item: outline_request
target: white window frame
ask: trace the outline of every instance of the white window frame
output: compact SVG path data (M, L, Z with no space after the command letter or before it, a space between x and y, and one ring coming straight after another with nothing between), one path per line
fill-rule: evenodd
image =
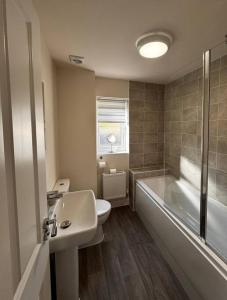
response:
M107 97L97 96L96 99L96 149L97 155L107 155L124 154L128 154L129 152L129 99L127 98L108 97ZM125 131L126 137L126 151L117 151L113 152L107 151L100 151L99 146L98 139L99 141L98 130L98 122L97 118L98 114L98 101L101 101L99 100L120 101L125 101L126 105L126 133Z

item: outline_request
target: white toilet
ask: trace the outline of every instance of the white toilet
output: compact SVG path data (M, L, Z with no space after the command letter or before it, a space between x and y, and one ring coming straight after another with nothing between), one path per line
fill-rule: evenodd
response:
M105 200L101 199L97 199L96 202L96 208L98 219L98 225L102 225L108 218L111 210L111 206L109 202Z
M81 246L80 248L83 248L98 244L102 242L104 238L104 232L103 234L102 224L108 219L111 209L111 205L108 201L101 199L97 199L96 202L96 209L98 220L98 224L96 233L94 238L88 243ZM59 179L56 183L54 189L55 190L57 190L62 193L65 193L69 191L70 181L69 179Z
M98 224L96 233L93 239L88 243L81 246L80 248L84 248L98 244L102 242L104 238L104 235L102 226L108 218L111 210L111 205L108 201L101 199L97 199L96 202L96 209L98 220Z

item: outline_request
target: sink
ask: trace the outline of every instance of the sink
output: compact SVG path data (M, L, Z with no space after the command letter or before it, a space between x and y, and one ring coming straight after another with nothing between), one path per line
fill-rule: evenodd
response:
M94 237L97 229L97 224L96 201L95 196L92 190L85 190L83 191L79 191L67 193L60 199L58 200L53 212L52 216L56 215L57 227L57 234L55 237L51 237L49 241L50 251L54 257L54 264L56 279L56 287L57 299L62 300L79 300L79 281L78 248L79 246L88 242ZM68 220L71 225L66 228L61 228L61 223Z
M97 226L96 201L95 196L92 190L85 190L81 191L71 192L65 194L61 199L59 199L53 212L56 216L57 224L57 235L50 238L50 253L66 250L70 248L75 248L90 241L94 236L96 232ZM72 224L63 230L60 225L64 220L69 220Z

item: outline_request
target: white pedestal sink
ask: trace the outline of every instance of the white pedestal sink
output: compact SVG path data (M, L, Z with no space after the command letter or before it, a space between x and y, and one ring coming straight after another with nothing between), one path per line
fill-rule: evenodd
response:
M56 277L57 297L58 300L75 300L79 299L78 290L79 290L78 273L78 248L79 246L88 242L93 238L96 232L97 226L96 201L95 196L92 190L84 190L86 191L71 192L64 195L63 198L59 199L53 212L56 217L58 228L57 236L50 238L50 252L55 254ZM66 220L70 220L71 224L68 228L64 229L60 227L61 223Z

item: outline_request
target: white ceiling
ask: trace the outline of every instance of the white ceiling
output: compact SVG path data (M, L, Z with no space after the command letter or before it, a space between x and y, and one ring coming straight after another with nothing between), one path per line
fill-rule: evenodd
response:
M59 61L68 62L68 54L80 55L85 57L84 67L94 70L98 76L154 82L167 82L177 77L190 69L194 62L202 63L202 54L203 50L210 48L224 40L224 36L227 32L227 0L35 0L40 17L42 30L53 58ZM154 60L148 60L139 56L135 47L135 41L141 35L149 31L159 29L169 31L174 36L174 42L168 53L161 58Z

